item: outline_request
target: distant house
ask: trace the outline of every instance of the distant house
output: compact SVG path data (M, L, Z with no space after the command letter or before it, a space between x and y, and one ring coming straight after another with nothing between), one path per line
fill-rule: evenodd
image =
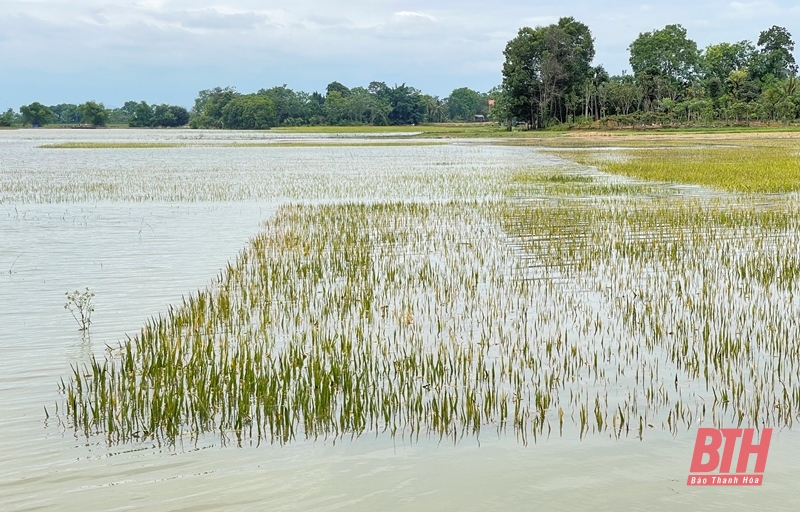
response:
M473 116L473 121L476 122L485 122L485 116L481 114L478 114Z

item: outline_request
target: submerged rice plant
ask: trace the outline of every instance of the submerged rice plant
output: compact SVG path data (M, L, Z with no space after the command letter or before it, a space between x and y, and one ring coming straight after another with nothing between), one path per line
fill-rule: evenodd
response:
M393 203L285 206L208 288L190 296L97 360L74 367L72 377L62 385L70 427L87 437L101 435L110 443L149 439L170 444L214 433L239 444L377 434L414 439L424 435L457 442L464 437L511 432L523 443L554 435L644 436L647 428L662 428L676 434L697 425L791 426L800 409L798 299L798 205L793 198L780 198L761 204L750 199L558 197L481 202Z
M135 172L93 168L54 173L5 173L0 181L0 200L26 202L299 200L308 204L285 205L206 288L191 295L94 360L73 365L70 377L61 383L68 427L88 438L102 436L109 444L152 440L169 445L213 435L240 445L373 434L408 439L430 436L455 443L466 437L512 434L523 444L553 436L644 437L650 428L678 434L701 425L791 427L800 412L798 289L800 273L800 206L796 195L722 194L705 189L691 198L678 189L574 167L554 158L520 169L518 148L444 147L374 149L361 147L258 150L259 163L255 172L246 158L229 167L142 166ZM752 144L753 148L647 148L597 155L590 151L556 153L604 170L650 180L703 184L737 192L795 190L797 151L771 139ZM194 163L204 148L174 148L175 155ZM411 163L398 172L390 166L399 155ZM253 156L244 148L211 155Z

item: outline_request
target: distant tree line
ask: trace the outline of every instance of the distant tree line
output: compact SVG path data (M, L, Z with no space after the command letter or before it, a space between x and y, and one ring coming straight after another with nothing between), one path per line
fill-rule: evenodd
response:
M52 123L71 124L85 124L95 126L103 126L108 122L109 112L102 103L90 101L80 105L62 104L49 107L37 102L21 107L19 116L10 109L5 114L9 121L35 126L41 126Z
M120 108L106 109L102 103L88 102L80 105L66 104L47 106L37 102L21 107L19 113L9 110L0 117L0 126L17 124L42 126L48 124L106 126L110 124L134 127L178 127L187 125L193 128L260 129L278 126L325 125L411 125L420 123L473 121L476 117L488 119L491 93L482 93L466 88L455 89L447 99L425 94L419 90L404 84L391 87L382 82L371 82L367 88L357 87L350 89L337 81L327 85L325 94L294 91L285 85L260 90L251 94L241 94L232 87L219 87L200 91L190 111L180 106L163 104L151 105L145 102L128 101Z
M681 25L667 25L662 29L640 34L628 47L632 74L610 76L601 65L593 66L594 51L593 40L588 27L572 18L562 18L554 25L520 29L517 36L507 43L504 53L503 80L493 113L494 119L507 123L523 122L536 129L566 124L589 124L633 126L639 124L711 124L752 122L791 122L800 117L800 91L798 87L798 68L793 55L794 41L786 28L775 26L761 32L757 42L743 41L714 44L700 50Z
M200 91L190 111L180 106L130 101L115 109L106 109L102 103L43 105L37 102L0 114L0 126L57 124L103 126L107 124L126 124L132 127L176 127L242 129L265 129L276 126L324 125L410 125L422 123L459 122L489 118L508 127L521 124L534 129L570 126L703 125L760 122L792 122L800 118L800 92L794 42L787 28L775 26L761 32L757 41L721 42L700 50L680 24L640 34L628 47L631 72L611 77L602 65L594 65L594 39L588 26L568 16L549 26L525 27L505 46L502 84L483 94L465 87L453 90L447 98L430 95L405 84L390 86L383 82L372 82L366 87L349 88L338 82L329 83L324 93L295 91L283 85L244 95L232 87L218 87Z
M15 124L34 126L43 126L49 124L72 125L83 125L95 127L102 127L109 124L126 125L133 127L180 127L188 124L190 115L185 107L164 104L151 106L143 101L138 103L133 101L126 102L122 107L114 109L107 109L104 104L90 101L80 105L70 104L62 104L47 106L37 102L22 106L18 114L11 109L0 115L0 126L11 126Z
M465 88L455 89L449 97L443 99L423 93L419 90L404 84L391 87L383 82L372 82L366 87L349 88L338 82L331 82L326 88L325 94L294 91L285 85L261 90L252 94L241 94L231 87L221 87L200 91L191 112L189 125L194 128L262 129L277 126L328 125L411 125L425 123L455 121L472 121L477 116L488 117L490 95Z
M144 100L138 103L130 101L124 104L116 113L116 118L121 124L127 122L130 127L180 127L188 124L190 117L189 113L186 108L179 106L163 104L155 105L148 105Z

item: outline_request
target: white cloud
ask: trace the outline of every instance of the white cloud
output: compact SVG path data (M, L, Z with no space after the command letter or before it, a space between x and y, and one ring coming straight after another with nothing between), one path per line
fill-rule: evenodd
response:
M393 16L401 18L419 18L426 19L431 21L436 22L436 18L428 14L418 12L408 11L393 12Z

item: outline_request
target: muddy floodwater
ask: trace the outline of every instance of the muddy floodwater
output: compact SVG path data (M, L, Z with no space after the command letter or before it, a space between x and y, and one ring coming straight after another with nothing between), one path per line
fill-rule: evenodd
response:
M0 131L0 510L576 510L796 510L800 439L796 426L798 391L798 264L790 252L798 246L797 196L738 196L705 189L637 182L573 164L541 149L470 140L428 141L398 133L337 135L175 130L30 130ZM262 430L224 434L219 414L200 426L187 418L174 435L150 416L155 429L127 428L122 389L112 392L104 422L77 421L67 407L75 369L91 381L91 360L122 364L124 342L145 334L144 326L206 289L213 302L226 272L243 278L225 281L231 300L250 305L257 290L251 268L282 261L307 263L313 274L313 253L290 252L321 232L320 251L329 250L341 232L363 233L377 244L365 252L370 272L312 286L287 262L295 281L271 287L270 321L247 307L220 320L218 332L243 332L278 340L263 353L276 360L296 342L310 362L315 356L309 341L294 339L300 330L338 334L361 333L397 365L381 367L381 351L358 360L371 387L358 390L366 409L343 415L350 396L342 383L335 385L334 412L305 407L295 398L306 389L285 381L291 436L265 419ZM686 487L698 427L773 427L762 487ZM88 288L96 295L88 336L65 308L65 293ZM431 354L430 371L453 362L451 384L444 373L417 374L399 362ZM376 304L331 310L331 300L364 292ZM228 411L257 423L246 409L263 397L252 397ZM317 265L322 276L336 268L336 249ZM273 251L265 263L254 260L263 246ZM200 400L189 389L184 406L189 410ZM350 252L360 250L358 239L341 242ZM87 412L101 399L86 395ZM410 379L407 389L385 379ZM419 408L401 403L416 396ZM346 292L334 288L349 278Z

